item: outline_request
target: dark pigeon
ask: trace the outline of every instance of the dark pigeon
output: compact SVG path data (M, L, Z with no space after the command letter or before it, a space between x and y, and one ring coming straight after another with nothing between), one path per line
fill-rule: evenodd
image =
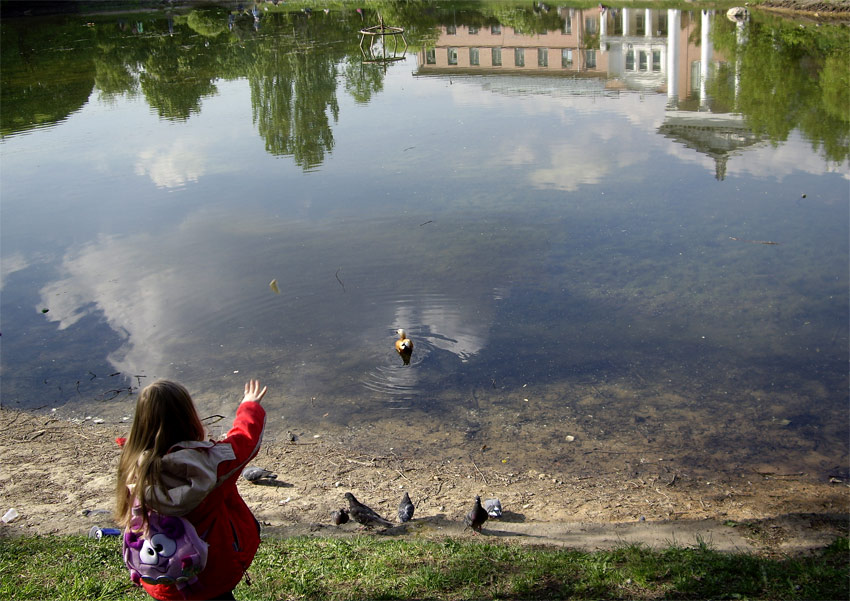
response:
M242 473L243 478L251 482L256 483L265 480L272 480L277 478L277 474L262 468L254 466L249 466Z
M388 528L394 525L382 517L369 507L359 502L352 493L348 492L344 494L349 503L349 514L355 521L366 527L380 526Z
M489 516L494 518L498 518L502 516L502 509L500 501L498 498L494 498L485 500L483 506L487 512Z
M414 506L410 499L409 495L406 491L398 507L398 517L400 522L404 523L412 519L414 512Z
M349 520L349 515L347 509L341 508L331 513L333 523L338 526L347 523Z
M480 496L475 496L475 504L465 517L464 521L465 525L474 531L480 533L483 525L488 518L488 512L481 506Z

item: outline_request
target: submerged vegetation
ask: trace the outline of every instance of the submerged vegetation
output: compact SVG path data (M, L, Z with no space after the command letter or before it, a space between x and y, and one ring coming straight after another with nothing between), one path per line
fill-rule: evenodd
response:
M454 600L514 598L583 599L651 599L666 598L841 599L850 596L847 539L840 538L814 556L769 558L752 555L719 553L705 544L687 548L674 546L658 550L632 544L611 551L585 552L567 549L518 546L475 542L382 540L372 537L338 539L301 537L289 539L265 539L246 579L234 591L239 599L398 599L421 598ZM0 595L5 599L147 599L145 592L132 587L120 557L120 541L117 537L100 541L79 537L0 538Z

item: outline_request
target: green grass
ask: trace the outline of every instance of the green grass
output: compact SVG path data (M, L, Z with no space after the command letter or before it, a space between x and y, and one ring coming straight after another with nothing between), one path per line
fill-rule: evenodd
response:
M693 547L670 547L659 550L633 545L592 553L553 548L538 548L481 542L388 540L365 536L346 539L311 538L265 539L249 572L251 583L243 581L236 590L237 599L284 599L556 599L850 599L850 546L847 538L840 538L814 556L777 558L716 552L704 544ZM99 541L78 537L33 537L0 539L0 599L146 599L146 594L132 586L120 557L120 541L116 538Z

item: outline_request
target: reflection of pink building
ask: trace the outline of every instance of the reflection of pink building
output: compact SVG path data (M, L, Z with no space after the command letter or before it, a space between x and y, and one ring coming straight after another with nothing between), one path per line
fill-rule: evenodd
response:
M481 27L462 25L443 26L435 44L421 49L418 54L419 74L461 72L465 74L484 73L572 75L597 76L606 89L635 89L667 94L674 106L680 98L699 97L701 106L706 100L705 83L718 59L714 54L710 38L712 13L705 11L684 12L677 10L620 8L619 9L584 9L558 8L563 24L562 29L538 34L527 34L499 25Z
M568 72L572 74L583 72L606 73L608 68L606 56L598 51L600 9L581 10L564 8L559 10L565 24L562 29L541 34L525 34L512 28L498 25L479 27L462 25L442 27L436 44L422 49L418 55L419 70L423 73L441 71L488 72L501 71L520 72L532 74Z
M713 14L709 11L688 11L622 8L606 10L600 24L600 49L610 54L608 77L622 79L628 88L650 90L666 93L674 104L680 98L697 97L705 101L705 85L714 65L722 59L714 54L710 36Z

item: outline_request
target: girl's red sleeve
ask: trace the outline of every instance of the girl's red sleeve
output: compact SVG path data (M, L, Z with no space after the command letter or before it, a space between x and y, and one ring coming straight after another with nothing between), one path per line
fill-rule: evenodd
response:
M265 422L266 413L260 402L243 402L238 407L232 428L228 432L226 436L220 443L226 443L231 445L236 459L222 462L218 468L219 481L229 478L234 474L238 475L248 462L256 456L261 446Z

